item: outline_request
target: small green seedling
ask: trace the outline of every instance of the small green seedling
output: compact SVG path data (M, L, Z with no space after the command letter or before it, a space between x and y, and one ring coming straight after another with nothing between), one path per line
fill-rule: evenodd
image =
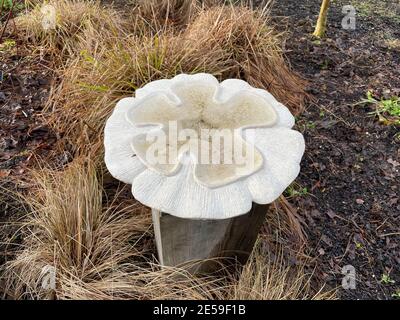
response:
M400 289L397 289L396 292L395 291L392 295L392 297L396 299L400 299Z
M1 5L3 1L3 9L7 11L11 9L13 6L13 2L14 4L14 9L18 10L23 8L24 6L24 4L15 0L0 0L0 5Z
M317 46L321 45L321 40L317 38L318 39L314 39L313 38L312 43Z
M285 191L286 196L290 198L301 196L304 196L308 194L308 190L306 187L302 187L297 185L293 185L293 184L289 186Z
M372 92L368 90L366 99L362 99L359 104L371 104L375 105L375 111L370 112L369 115L377 116L380 122L386 125L400 125L400 98L395 96L389 99L384 99L378 100L374 98Z
M314 122L310 121L309 120L306 124L306 128L309 129L315 129L316 125Z
M12 5L13 5L13 1L11 0L0 0L0 5L2 5L5 10L7 10L11 9Z
M4 51L4 52L9 50L13 48L14 46L15 48L16 42L13 40L8 39L6 40L2 43L0 45L0 51Z
M384 274L386 273L382 274L381 281L379 281L383 284L394 284L395 282L395 281L391 279L389 274Z

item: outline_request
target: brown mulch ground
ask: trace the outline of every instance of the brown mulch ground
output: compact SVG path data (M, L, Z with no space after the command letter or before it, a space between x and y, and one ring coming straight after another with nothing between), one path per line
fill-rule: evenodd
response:
M385 39L400 39L400 3L394 1L382 2L378 6L375 1L363 1L365 5L354 4L358 12L355 30L345 30L340 26L343 18L342 5L349 4L345 1L335 1L330 8L327 37L319 43L310 38L319 8L319 1L301 1L279 0L273 5L273 15L285 18L275 18L278 25L287 25L289 36L286 45L287 56L294 69L310 81L309 91L315 98L297 123L298 130L303 131L306 141L306 152L302 164L302 170L297 182L308 190L308 195L295 197L294 201L308 225L309 247L317 258L317 271L320 278L333 286L340 286L343 278L341 271L344 265L353 265L356 272L356 290L340 290L340 297L346 299L391 299L393 293L400 288L400 184L400 143L395 136L400 130L394 126L384 126L367 113L374 110L371 106L353 105L366 96L368 89L378 96L400 95L400 52L386 44ZM380 281L383 274L388 274L395 283L385 284ZM394 10L399 10L397 17L387 15Z
M12 247L9 243L18 243L18 226L17 222L23 212L19 202L14 193L17 189L15 182L17 178L22 179L30 166L40 157L46 157L57 138L44 123L40 113L48 97L52 79L52 72L48 60L44 57L33 55L30 49L17 42L12 50L0 51L0 251L0 267L12 253ZM18 187L20 192L24 185L19 183Z
M400 158L400 142L394 138L400 129L383 125L367 113L373 110L371 106L353 105L365 97L367 90L373 90L376 96L400 95L400 54L398 49L389 47L385 41L389 38L400 38L400 21L375 8L374 1L363 1L371 4L372 11L368 15L368 7L360 6L363 11L357 18L356 31L344 30L341 26L343 1L335 1L330 8L327 38L319 42L315 41L310 37L319 9L319 1L311 0L294 1L286 0L276 0L273 8L274 19L279 28L288 29L288 39L285 46L286 54L293 68L309 81L309 92L316 98L298 120L297 128L305 134L307 148L298 182L309 193L291 199L308 225L309 248L317 260L317 274L322 282L326 281L331 287L341 286L342 278L341 268L346 265L353 265L356 272L357 285L355 290L340 290L340 297L344 299L391 299L394 292L400 288L400 203L399 198ZM29 50L18 43L12 55L0 51L0 70L3 76L0 80L0 182L2 188L13 188L12 179L23 175L36 156L46 156L56 139L55 135L44 125L40 115L51 84L52 72L46 57L31 57ZM19 216L18 208L14 208L15 200L6 192L0 208L0 265L6 260L10 248L1 245L14 236L15 228L4 229L5 221L15 221ZM389 274L394 283L385 285L380 281L383 274ZM388 8L392 0L379 5ZM390 11L397 9L392 6Z

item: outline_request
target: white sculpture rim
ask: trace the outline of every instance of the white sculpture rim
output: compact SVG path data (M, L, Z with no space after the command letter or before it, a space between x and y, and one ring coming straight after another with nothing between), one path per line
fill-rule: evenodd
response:
M236 79L230 79L220 82L210 74L201 73L193 75L182 74L173 78L154 81L137 90L135 96L120 100L106 123L104 140L105 150L105 163L112 176L126 183L132 184L132 193L137 200L150 207L182 218L199 219L224 219L234 217L249 212L253 202L264 204L273 202L291 183L300 172L300 162L305 148L303 136L297 131L291 129L294 124L294 118L288 109L265 90L254 88L244 81ZM168 173L159 171L135 155L132 149L132 142L139 136L147 133L152 130L159 130L163 126L154 122L152 126L147 123L136 124L130 116L135 108L153 97L165 96L177 106L183 101L171 90L177 83L196 84L207 86L216 86L215 99L219 104L246 95L256 97L259 106L261 100L272 108L275 118L270 123L262 125L245 125L238 128L246 144L254 147L262 156L262 165L256 170L227 183L208 185L199 180L195 175L196 165L187 160L188 154L181 155L179 170Z

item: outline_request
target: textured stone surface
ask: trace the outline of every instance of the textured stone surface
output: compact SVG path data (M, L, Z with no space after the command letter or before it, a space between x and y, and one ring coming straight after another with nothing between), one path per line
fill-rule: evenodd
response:
M275 200L296 177L299 172L299 164L304 151L304 139L300 133L291 129L294 124L294 118L285 106L281 104L267 91L254 88L242 80L230 79L219 83L213 76L206 74L186 75L182 74L174 78L155 81L137 90L135 98L126 98L120 101L106 124L105 133L105 162L111 174L116 178L126 183L132 184L132 192L136 199L148 206L178 217L201 219L224 219L244 214L250 210L253 201L260 204L267 204ZM193 154L187 152L177 153L177 164L155 165L146 161L146 153L149 147L146 137L149 132L166 131L170 120L177 120L179 127L197 130L199 126L233 130L240 138L233 143L241 143L248 149L253 148L255 156L253 162L247 162L243 165L235 164L218 166L198 164L193 159Z

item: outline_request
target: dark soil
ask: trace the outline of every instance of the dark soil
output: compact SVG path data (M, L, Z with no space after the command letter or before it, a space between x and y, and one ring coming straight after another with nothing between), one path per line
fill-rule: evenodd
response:
M400 52L398 47L392 47L387 41L400 38L400 3L396 1L352 1L358 12L355 30L344 30L341 25L343 17L342 6L349 3L341 0L334 1L329 12L328 33L322 41L316 41L311 36L321 2L313 0L292 1L288 0L276 0L272 10L277 27L288 32L284 51L294 70L309 81L308 91L314 98L297 122L297 129L304 133L307 146L297 187L308 191L290 198L307 224L308 245L317 262L316 275L322 284L326 282L330 288L339 287L340 299L392 299L392 295L400 288L400 203L399 199L400 157L400 142L396 137L399 127L382 125L370 112L375 108L371 105L355 104L365 97L368 90L372 90L377 98L400 94ZM4 243L19 241L13 237L18 227L15 223L20 217L18 202L10 194L15 188L14 180L23 176L37 156L42 157L46 156L57 138L44 123L40 115L49 92L53 75L47 58L32 54L18 42L13 50L0 53L0 182L0 266L8 259L10 248ZM347 265L353 266L356 273L356 289L342 290L342 268ZM382 275L388 275L391 281L381 282Z
M21 207L21 203L16 197L16 191L21 191L24 187L24 175L38 158L46 157L57 138L44 123L41 112L48 97L53 74L45 57L31 54L30 50L21 43L16 42L11 50L0 51L0 267L12 254L13 244L20 243L17 231L20 226L18 222L25 211ZM0 281L0 298L2 294L2 285Z
M400 143L396 136L400 127L382 125L368 113L374 110L374 106L358 104L365 97L368 90L372 90L378 98L400 94L400 55L398 49L385 44L387 40L400 38L400 2L356 1L352 2L358 12L355 30L344 30L340 24L343 18L342 5L348 5L347 1L335 1L330 8L327 35L322 41L315 41L311 36L321 2L315 0L301 1L279 0L273 5L273 14L278 25L289 30L285 50L293 69L309 80L309 91L315 99L297 121L297 129L304 133L306 141L306 152L302 162L301 174L297 180L301 188L307 188L308 194L292 198L308 225L309 246L317 258L317 277L333 287L341 286L343 277L342 268L347 265L355 267L356 289L339 290L340 297L344 299L392 299L392 295L400 288ZM388 281L381 281L383 274L390 276ZM397 17L390 13L398 9Z

